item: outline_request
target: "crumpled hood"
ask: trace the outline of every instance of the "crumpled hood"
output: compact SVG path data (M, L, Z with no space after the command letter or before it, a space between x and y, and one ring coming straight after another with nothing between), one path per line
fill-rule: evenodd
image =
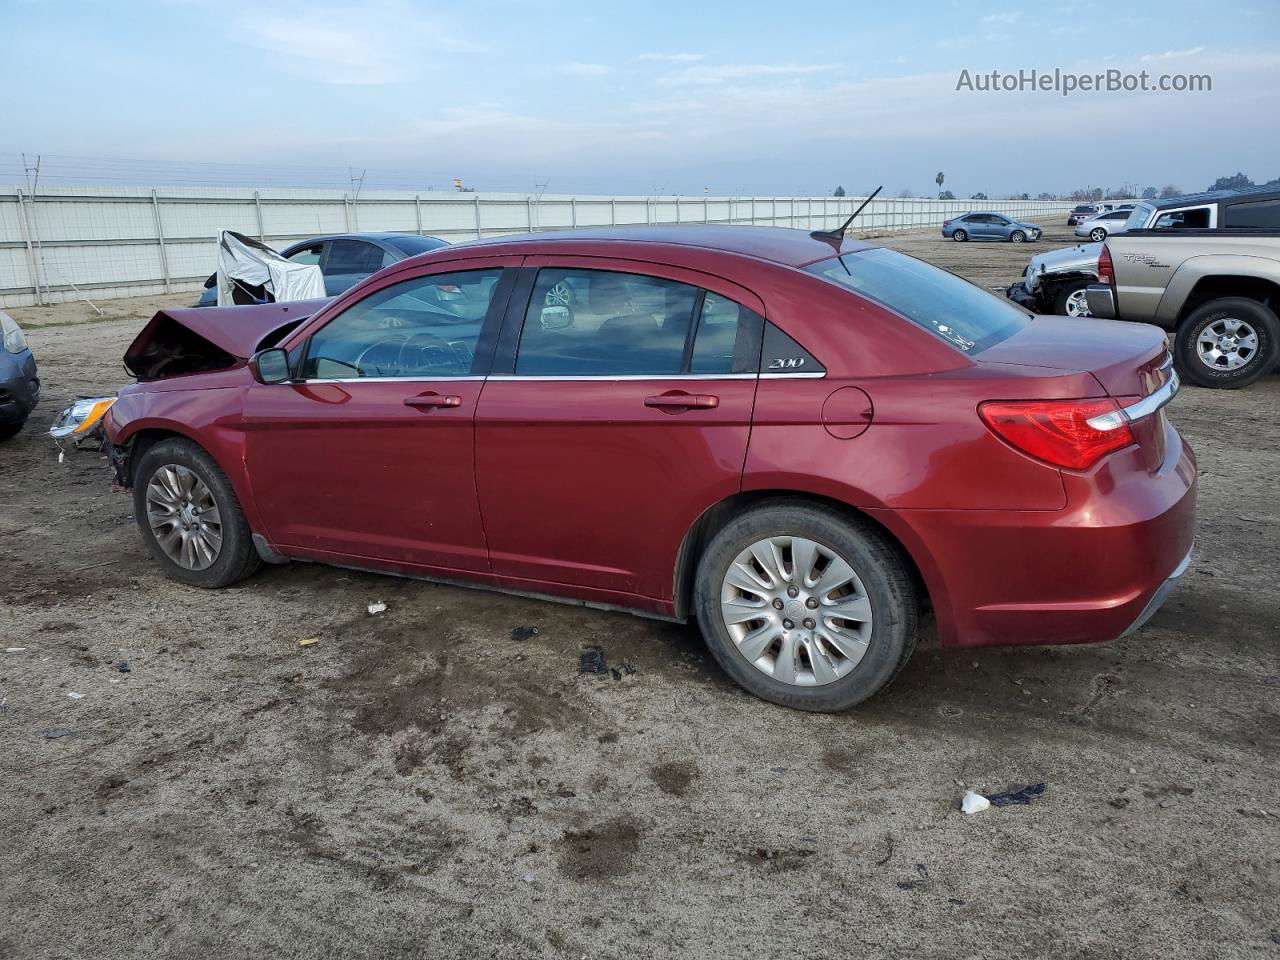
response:
M158 311L126 350L123 358L126 368L140 380L225 368L252 356L270 334L284 327L295 327L329 301L325 299L228 307L181 307Z
M1077 271L1086 267L1091 272L1096 271L1096 267L1103 243L1086 243L1051 251L1033 256L1030 261L1030 266L1035 274L1045 273L1051 274Z

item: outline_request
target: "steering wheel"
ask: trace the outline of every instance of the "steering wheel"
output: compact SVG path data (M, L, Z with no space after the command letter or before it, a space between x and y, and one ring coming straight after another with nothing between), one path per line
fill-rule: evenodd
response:
M401 335L374 342L360 354L354 364L360 377L388 377L401 375L401 351L407 339Z
M400 348L398 361L403 375L431 373L456 374L466 374L470 372L470 362L441 337L428 332L420 332L405 339Z

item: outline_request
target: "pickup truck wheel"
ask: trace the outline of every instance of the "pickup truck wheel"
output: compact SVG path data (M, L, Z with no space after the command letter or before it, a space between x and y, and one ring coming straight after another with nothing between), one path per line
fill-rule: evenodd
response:
M1101 242L1106 239L1107 233L1105 229L1100 227L1096 227L1091 230L1089 235L1091 240L1095 242Z
M1086 292L1089 281L1082 280L1063 286L1055 298L1054 315L1073 317L1092 317L1087 301Z
M1022 243L1026 241L1026 236L1024 232L1020 230L1014 230L1009 237L1011 243Z
M732 520L716 534L698 561L694 604L701 629L712 655L734 681L764 700L799 709L826 712L846 709L874 695L898 674L915 648L918 604L914 585L898 548L870 525L860 524L828 508L779 498L759 505Z
M262 562L253 544L250 528L228 479L211 455L191 440L177 438L160 441L145 452L136 468L133 491L136 520L148 548L168 577L201 588L225 587L254 573Z
M1272 311L1259 302L1244 298L1221 298L1202 305L1189 314L1179 327L1175 338L1175 354L1180 372L1192 383L1210 388L1238 388L1246 386L1273 369L1280 358L1280 321Z
M952 238L955 242L964 242L969 238L966 230L962 229L958 229L954 231Z

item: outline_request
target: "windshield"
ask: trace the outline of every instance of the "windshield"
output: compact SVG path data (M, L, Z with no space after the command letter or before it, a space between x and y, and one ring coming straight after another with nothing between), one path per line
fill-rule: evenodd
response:
M1137 204L1133 209L1125 223L1125 231L1142 229L1154 209L1150 204Z
M1029 315L1006 301L955 275L917 259L886 249L874 248L843 255L809 265L805 270L883 305L966 353L977 353L1006 339L1024 327Z

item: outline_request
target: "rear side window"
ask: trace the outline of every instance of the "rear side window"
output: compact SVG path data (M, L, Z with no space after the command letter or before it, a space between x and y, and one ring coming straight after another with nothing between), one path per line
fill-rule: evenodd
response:
M870 249L821 261L804 268L809 272L883 305L966 353L976 353L1006 339L1024 327L1028 321L1027 315L1004 300L948 272L916 259L887 249Z
M339 239L331 241L325 271L340 274L371 274L381 269L384 264L384 253L382 249L370 243L347 239Z
M522 328L515 364L516 375L569 377L629 375L633 376L712 375L754 371L760 319L755 313L729 299L683 283L655 277L608 271L544 268L538 273Z
M308 265L316 265L320 262L322 250L322 245L317 244L301 249L289 255L288 258L291 262Z
M1225 227L1280 229L1280 198L1237 203L1226 206L1224 213Z

